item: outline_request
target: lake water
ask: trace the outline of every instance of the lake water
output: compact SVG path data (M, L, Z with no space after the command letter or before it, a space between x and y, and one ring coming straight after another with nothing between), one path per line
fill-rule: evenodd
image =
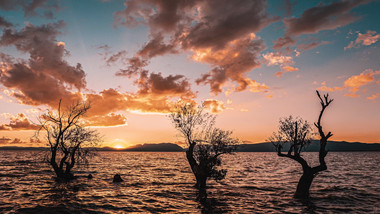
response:
M302 168L295 162L287 158L280 158L274 153L239 153L224 158L224 165L228 170L226 179L221 183L209 182L208 198L205 204L197 202L197 190L192 186L196 183L183 153L166 153L104 152L99 152L97 156L90 160L90 164L78 166L75 174L83 177L67 184L58 184L52 178L53 174L49 166L41 161L41 152L33 151L0 151L0 213L7 213L151 213L279 213L283 212L292 213L380 213L380 175L379 171L380 157L380 152L353 152L329 153L327 157L328 170L321 173L315 178L311 188L311 198L305 201L292 199ZM115 184L111 182L115 173L120 173L125 182ZM304 156L312 162L317 163L317 153L305 153ZM95 177L89 181L86 177L90 172Z

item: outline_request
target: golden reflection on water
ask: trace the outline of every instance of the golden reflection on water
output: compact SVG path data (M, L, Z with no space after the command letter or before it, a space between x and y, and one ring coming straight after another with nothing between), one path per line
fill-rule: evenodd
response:
M82 165L77 168L76 174L83 177L66 184L61 184L54 182L50 168L39 157L41 153L28 151L0 151L0 212L23 212L42 213L47 212L66 213L79 212L122 213L131 212L176 213L180 212L189 213L266 213L291 212L295 213L306 212L374 212L379 201L380 180L378 166L380 162L380 153L329 153L327 160L329 169L315 178L311 191L312 198L308 201L297 201L292 198L301 170L298 164L289 160L277 157L275 153L240 153L224 158L224 164L228 169L227 178L220 183L209 181L208 199L201 203L197 201L197 191L193 186L195 182L186 161L184 153L101 152L91 160L89 165ZM112 178L115 173L120 173L125 182L119 183L112 183ZM315 153L306 153L307 158L316 163ZM90 172L95 177L89 181L86 177Z

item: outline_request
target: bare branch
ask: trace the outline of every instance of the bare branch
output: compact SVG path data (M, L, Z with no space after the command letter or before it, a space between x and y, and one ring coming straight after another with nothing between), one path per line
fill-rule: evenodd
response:
M50 147L49 162L53 168L58 178L67 180L74 178L71 170L80 159L87 159L82 155L89 155L87 151L89 146L97 146L101 140L97 132L95 131L84 128L80 122L81 117L87 112L90 107L88 104L78 102L70 106L66 110L62 110L62 101L60 101L56 112L48 111L44 114L40 116L40 126L39 132L43 129L46 133L46 137Z

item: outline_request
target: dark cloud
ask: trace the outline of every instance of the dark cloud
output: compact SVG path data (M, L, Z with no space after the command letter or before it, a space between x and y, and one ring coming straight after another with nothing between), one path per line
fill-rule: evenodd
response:
M81 94L78 92L73 92L69 91L65 85L57 79L51 76L44 73L35 72L25 65L20 63L12 65L12 68L2 73L0 78L0 82L6 87L15 90L11 95L18 99L22 104L33 105L40 105L47 104L51 106L56 106L61 98L66 102L71 102L75 100L81 99Z
M180 40L185 48L211 48L215 49L222 48L231 41L238 39L253 33L257 32L275 20L270 18L265 10L266 8L266 1L253 1L245 0L233 1L225 0L223 1L217 0L211 1L202 1L199 4L199 16L196 20L196 24L184 30L185 36L180 36Z
M296 44L296 39L293 37L303 34L313 34L323 30L330 30L335 29L339 27L344 26L360 18L349 12L354 8L360 5L370 2L370 0L342 0L338 1L334 1L327 5L321 2L316 6L308 9L303 12L300 17L294 17L282 19L286 27L286 31L284 36L277 39L274 43L273 49L278 50L278 49L287 48ZM314 42L309 44L309 46L305 45L299 45L303 48L307 49L311 49L321 44L326 44L323 42Z
M0 39L0 46L13 46L18 50L29 54L29 61L14 62L9 59L5 61L8 69L2 71L0 78L0 83L6 87L16 90L13 94L21 103L33 105L49 104L47 105L55 106L59 99L70 101L81 98L80 92L73 92L72 89L76 88L77 90L84 89L86 85L85 77L86 75L79 63L75 66L70 65L64 60L64 56L68 53L63 42L58 42L55 37L60 34L59 29L63 27L65 23L61 22L39 26L29 24L19 31L9 29L5 29Z
M137 56L126 59L128 62L128 67L124 69L120 69L116 74L116 76L125 76L131 78L136 76L145 69L143 69L143 68L148 65L148 60L142 58Z
M260 66L258 59L259 54L265 47L262 40L257 40L249 36L248 37L235 41L226 46L222 49L215 51L211 49L198 49L194 51L193 59L200 62L207 63L213 66L213 69L207 74L202 75L202 77L196 80L196 84L209 84L213 93L217 94L223 91L222 88L228 80L234 81L239 85L234 88L234 91L243 91L252 86L253 80L249 79L246 75L251 70Z
M161 33L154 35L152 39L147 43L143 46L143 47L137 54L142 57L148 58L152 58L156 56L163 55L169 53L178 53L177 49L176 51L175 49L175 45L173 44L165 44L164 42L164 38Z
M176 0L172 1L154 0L134 0L125 2L126 9L115 13L115 23L130 26L135 26L139 24L144 24L149 26L151 32L149 41L137 52L128 68L118 72L117 75L131 76L137 72L141 72L152 57L182 51L193 54L194 60L212 65L211 71L198 79L196 83L210 84L211 90L215 93L220 93L224 84L228 81L233 81L239 84L234 90L239 91L245 90L253 81L245 76L250 70L259 66L257 58L260 51L264 49L263 41L254 38L254 34L278 19L269 17L266 11L266 1L262 0L258 1L242 0L234 1L222 0Z
M12 27L13 25L13 24L4 19L1 15L0 17L0 28L5 27Z
M291 46L296 44L296 41L292 38L289 36L284 36L283 38L281 37L279 38L275 41L273 41L274 45L273 44L273 49L276 50Z
M293 17L293 18L284 19L284 22L287 28L287 33L290 35L311 34L316 33L322 30L328 30L335 29L342 26L346 25L358 19L354 14L350 13L350 10L362 4L365 4L369 2L368 0L343 0L330 3L332 4L325 5L322 3L303 12L301 16L298 18Z
M120 51L108 57L105 57L106 64L109 66L119 61L123 61L126 57L127 55L127 51L123 50L124 51Z
M300 52L310 50L315 48L321 45L327 44L330 42L324 41L313 41L315 42L305 43L304 43L297 45L297 50L302 51Z
M60 9L59 2L60 1L48 0L1 0L0 3L0 8L1 10L10 11L15 11L20 10L20 9L24 11L24 17L40 16L52 19L53 18L53 11L57 11Z
M139 89L138 94L141 95L147 95L147 94L155 96L188 97L195 97L194 93L191 91L190 86L191 86L187 79L182 75L171 75L163 77L161 73L153 73L149 74L149 76L147 72L142 72L140 77L137 82Z
M195 0L133 0L124 2L126 8L122 11L115 12L115 20L116 24L120 24L128 26L135 26L139 24L148 24L154 28L163 29L167 31L173 30L177 25L180 22L187 17L188 14L182 12L188 10L195 5Z

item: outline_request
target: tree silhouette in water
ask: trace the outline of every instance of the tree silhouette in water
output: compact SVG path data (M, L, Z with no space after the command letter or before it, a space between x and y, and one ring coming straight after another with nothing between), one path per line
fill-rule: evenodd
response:
M276 149L278 156L282 157L286 157L294 160L301 164L303 171L303 173L298 183L294 198L309 198L309 190L314 178L318 173L327 169L325 158L327 154L326 147L327 141L332 135L331 131L326 135L322 129L321 120L325 110L334 99L329 99L329 95L327 94L322 97L318 91L316 91L322 107L318 119L317 123L314 123L318 131L320 138L319 161L319 165L314 167L309 166L307 162L301 155L301 153L307 145L311 142L312 128L306 121L298 118L295 119L291 116L281 119L278 132L273 134L269 139L272 142ZM287 143L289 147L287 153L282 153L282 149Z
M204 108L191 103L178 102L176 108L169 116L176 129L178 130L185 139L188 148L186 152L186 156L196 180L196 187L202 191L205 191L206 187L206 183L208 179L212 179L219 181L225 178L227 170L218 168L221 164L221 155L232 153L236 148L238 140L231 137L232 132L214 128L215 116L208 113L204 112Z
M69 106L66 110L62 110L61 101L60 101L56 112L50 111L40 116L40 128L37 133L38 135L41 131L45 131L45 137L50 149L46 159L53 169L57 177L56 177L58 181L67 181L75 178L72 171L76 163L82 161L87 162L87 158L91 156L90 147L96 147L100 142L100 138L98 133L94 130L88 129L83 126L84 123L81 120L90 107L88 104L79 102Z

